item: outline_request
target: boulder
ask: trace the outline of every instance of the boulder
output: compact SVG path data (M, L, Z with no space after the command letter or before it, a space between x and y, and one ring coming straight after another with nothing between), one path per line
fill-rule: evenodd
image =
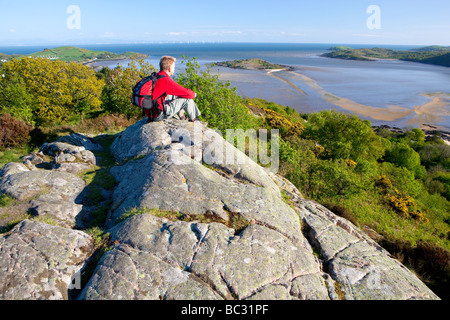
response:
M91 138L86 135L78 133L72 133L72 134L58 138L58 140L56 141L67 143L71 145L77 146L84 147L84 149L92 152L99 152L104 151L104 149L100 144L93 142Z
M76 221L76 216L82 211L81 194L86 185L84 181L75 175L68 173L44 170L38 170L36 171L21 172L8 175L0 180L0 194L5 194L19 201L28 201L32 213L41 216L48 216L56 220L63 226L75 227Z
M312 201L305 200L298 204L300 215L309 228L309 237L312 244L320 251L323 261L324 268L335 280L339 282L347 300L410 300L423 299L430 300L439 299L420 279L380 246L350 222L336 215L324 207Z
M75 279L86 261L92 253L92 238L83 232L31 221L24 220L13 228L8 234L0 236L0 300L68 300L68 289L79 284L79 279Z
M198 300L232 299L249 300L295 299L314 300L378 300L439 299L423 282L356 226L317 203L304 198L294 185L270 168L263 168L203 123L171 120L147 124L143 119L119 134L110 149L118 164L110 170L118 184L112 192L109 211L104 231L110 236L107 248L95 266L89 279L77 298L82 300L157 299ZM68 287L74 276L87 261L97 261L92 252L92 238L84 233L70 229L78 225L82 211L89 212L82 204L86 183L74 174L59 171L68 163L72 169L74 164L93 165L95 161L89 137L73 135L66 139L43 145L42 153L23 159L27 164L7 164L0 173L0 193L16 199L14 205L26 205L37 215L51 216L59 227L27 220L18 224L7 234L0 236L0 299L68 299ZM44 165L52 156L53 166Z
M55 157L54 161L57 163L66 162L72 162L77 161L85 163L92 165L96 165L96 159L92 151L87 150L82 146L78 146L70 144L63 142L52 142L43 144L40 149L42 153Z
M294 242L280 233L269 228L255 224L246 228L239 234L233 229L219 223L204 223L177 221L173 222L147 214L133 216L109 230L112 241L116 244L114 248L104 255L92 277L80 296L79 299L181 299L185 300L238 299L329 299L327 287L318 262L307 243Z
M30 170L25 164L21 163L17 163L11 162L12 163L7 163L0 171L0 179L4 178L12 174L18 173L29 172Z

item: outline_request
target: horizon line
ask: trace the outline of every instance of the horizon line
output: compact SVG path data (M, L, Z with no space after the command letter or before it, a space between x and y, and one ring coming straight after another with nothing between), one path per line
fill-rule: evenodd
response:
M372 44L368 43L344 42L275 42L253 41L181 41L153 41L149 42L105 42L87 43L75 42L71 44L63 42L32 44L18 44L0 45L0 47L25 47L48 46L54 46L58 47L63 46L80 46L103 45L133 45L170 44L174 45L179 44L179 45L202 44L215 44L219 43L226 44L280 44L278 45L287 44L295 45L293 44L337 45L356 45L379 46L397 46L414 47L437 46L448 47L450 45L440 44L396 44L382 43Z

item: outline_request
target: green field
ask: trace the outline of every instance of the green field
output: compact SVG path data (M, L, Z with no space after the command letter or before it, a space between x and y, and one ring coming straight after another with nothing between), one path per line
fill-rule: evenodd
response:
M30 54L30 56L37 57L41 57L51 59L58 59L67 62L88 62L94 60L103 60L124 59L128 58L133 55L137 54L133 52L128 52L121 54L117 54L105 51L98 51L79 48L71 46L64 46L51 49L46 49L40 52Z

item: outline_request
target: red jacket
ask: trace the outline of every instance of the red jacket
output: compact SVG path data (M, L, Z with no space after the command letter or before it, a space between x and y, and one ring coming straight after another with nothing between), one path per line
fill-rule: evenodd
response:
M180 98L195 99L195 93L191 90L183 87L170 78L166 72L160 71L157 75L164 75L166 78L161 78L157 81L153 93L153 97L158 97L158 106L160 110L164 110L163 105L164 107L164 102L167 95L172 95L176 96Z

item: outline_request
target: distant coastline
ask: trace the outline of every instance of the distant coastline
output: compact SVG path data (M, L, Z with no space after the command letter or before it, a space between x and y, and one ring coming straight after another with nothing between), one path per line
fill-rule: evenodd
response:
M1 62L6 62L10 59L24 57L31 57L42 58L52 60L60 60L66 62L77 62L91 67L93 63L103 61L117 61L129 59L133 56L139 56L145 58L149 57L147 55L129 51L122 53L114 53L106 51L84 49L72 46L62 46L51 49L47 48L41 51L28 54L24 54L20 55L16 54L12 55L0 54Z
M420 95L430 100L410 107L396 105L387 105L383 107L379 107L366 103L360 103L355 99L333 93L325 89L314 79L306 75L301 69L292 67L283 69L269 69L264 63L257 66L249 62L253 60L251 59L244 61L240 60L230 61L214 64L236 70L256 70L265 71L266 76L274 78L291 87L294 91L299 93L298 99L303 100L312 95L319 96L322 100L343 110L357 115L366 119L371 119L378 123L385 123L389 126L394 126L391 124L401 122L403 127L416 127L430 131L436 130L447 133L446 140L448 143L448 133L450 133L450 126L437 124L450 116L449 110L450 102L450 93L440 92L425 92ZM228 74L228 80L233 80L233 77L241 78L236 73ZM272 63L272 68L278 67ZM320 70L324 71L327 69L321 68ZM287 73L283 71L295 71Z
M317 59L330 48L330 44L313 45L303 44L233 44L185 44L121 45L89 46L80 55L86 54L83 64L98 71L104 67L114 68L118 63L124 64L131 58L123 52L140 52L155 65L158 57L167 53L177 57L184 55L197 58L201 65L207 65L217 61L231 62L238 60L255 61L255 57L262 58L260 62L252 66L248 64L240 67L231 65L222 67L221 81L231 80L242 96L258 97L291 107L302 113L306 113L335 108L343 112L351 112L365 119L371 120L374 125L383 125L406 127L419 127L429 125L440 131L450 131L447 120L450 119L450 93L441 80L433 75L449 74L445 71L424 70L421 66L385 63L381 62L374 67L368 66L380 78L375 86L364 88L366 78L363 69L359 75L353 65L365 68L363 61L348 62L343 59ZM407 72L417 67L427 75L423 79L437 79L425 81L422 86L421 77L417 77L411 88L403 90L404 85L393 91L393 99L388 93L385 100L383 92L392 88L385 86L391 81L383 76L383 70L392 70L397 78L397 70L401 76L402 83L409 83L412 78L407 78ZM116 56L89 56L89 51L100 52L111 52ZM395 51L413 50L411 46L385 46ZM363 89L359 90L344 89L346 82ZM339 78L340 70L346 70L345 78ZM425 48L425 50L448 50L448 48ZM371 60L386 60L379 56ZM22 50L21 56L30 56ZM363 48L363 45L353 45L357 48ZM373 84L372 78L366 80ZM11 57L13 51L7 51ZM332 89L329 84L337 86ZM355 82L361 78L363 82ZM222 63L215 63L217 67Z
M450 47L436 46L423 47L407 51L403 51L381 48L369 48L355 49L351 47L343 46L338 46L330 48L331 52L325 53L321 55L322 57L333 58L348 60L368 61L381 60L398 60L415 62L450 67Z

